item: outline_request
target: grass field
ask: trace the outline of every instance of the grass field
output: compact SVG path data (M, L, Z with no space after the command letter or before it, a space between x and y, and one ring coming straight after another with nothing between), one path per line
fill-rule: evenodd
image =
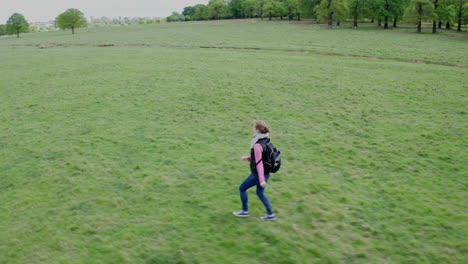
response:
M468 40L465 35L412 34L402 30L385 31L375 28L327 30L306 24L223 22L181 23L81 30L75 35L65 32L38 33L0 39L0 263L350 263L464 263L468 254L467 193L467 150ZM283 151L283 167L270 181L266 192L279 219L273 223L257 219L265 212L254 191L249 191L251 218L237 219L230 212L240 209L238 186L249 173L248 164L239 159L248 153L253 119L263 119L273 127L272 140Z

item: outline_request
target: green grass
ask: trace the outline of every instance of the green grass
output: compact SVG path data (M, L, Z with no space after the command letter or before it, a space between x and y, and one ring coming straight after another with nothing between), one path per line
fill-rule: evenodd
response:
M467 39L440 35L397 33L368 28L328 30L311 26L282 23L225 22L185 23L83 30L72 36L69 32L40 33L0 38L0 202L0 263L463 263L467 254L467 132L466 114L468 50ZM253 119L263 119L273 127L272 140L284 153L283 169L272 177L266 192L279 218L276 222L263 222L257 218L265 212L254 191L249 191L251 218L239 220L229 213L240 208L237 187L248 174L248 164L240 162L240 156L248 153ZM230 47L223 49L206 49L199 46ZM96 47L104 43L113 43L114 47ZM436 64L412 63L425 60Z

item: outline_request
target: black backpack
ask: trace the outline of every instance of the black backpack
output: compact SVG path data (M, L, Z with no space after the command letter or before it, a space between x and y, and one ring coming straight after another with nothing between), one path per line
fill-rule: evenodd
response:
M266 170L272 173L275 173L280 169L281 165L281 151L274 146L271 142L272 141L269 141L264 144L261 145L264 145L264 166Z

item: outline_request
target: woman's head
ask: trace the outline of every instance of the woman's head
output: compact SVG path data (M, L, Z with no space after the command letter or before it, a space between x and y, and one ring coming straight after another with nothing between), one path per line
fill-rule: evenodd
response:
M254 122L254 129L256 132L263 133L263 134L270 133L271 129L263 120L257 120L255 121Z

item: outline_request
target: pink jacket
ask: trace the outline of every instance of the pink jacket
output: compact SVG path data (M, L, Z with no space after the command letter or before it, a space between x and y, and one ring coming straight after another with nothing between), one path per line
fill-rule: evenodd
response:
M256 164L257 164L256 167L257 172L259 181L260 183L265 182L264 169L262 158L262 156L263 148L261 144L257 143L255 143L253 149L254 149L254 153ZM249 156L248 161L251 161L251 157L250 158Z

